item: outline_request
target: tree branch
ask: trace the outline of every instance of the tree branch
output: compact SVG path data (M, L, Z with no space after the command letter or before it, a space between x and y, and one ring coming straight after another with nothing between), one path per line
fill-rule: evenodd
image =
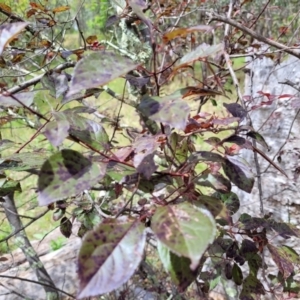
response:
M9 279L16 280L16 279L22 281L33 283L46 287L52 287L47 284L42 282L37 281L25 278L23 278L15 276L4 275L0 274L0 278L5 278ZM57 291L61 293L66 295L72 299L74 299L76 298L72 295L58 288L56 288ZM6 288L5 285L4 287Z
M214 12L210 12L206 14L210 17L208 24L209 23L213 21L219 21L230 25L234 27L239 29L245 33L251 36L259 41L274 47L300 59L300 52L296 50L291 49L291 48L270 39L266 38L265 37L237 22L233 20L219 15Z
M2 13L11 19L18 22L27 22L24 19L12 13L7 11L3 8L0 5L0 12ZM34 29L31 25L28 25L24 28L28 31L33 35L37 34L38 32L38 31Z
M43 73L43 74L24 82L6 91L10 94L14 94L19 92L27 88L40 82L43 77L46 73ZM76 62L66 62L66 63L59 65L50 71L47 72L59 72L68 68L74 67L76 64Z
M40 214L30 221L28 223L17 230L16 230L11 234L0 240L0 243L5 242L7 241L18 233L24 230L33 223L42 217L49 212L49 209L46 210L42 213Z

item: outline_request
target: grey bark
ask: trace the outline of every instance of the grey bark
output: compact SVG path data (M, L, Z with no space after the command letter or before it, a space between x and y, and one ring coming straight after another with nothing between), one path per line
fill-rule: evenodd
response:
M15 240L16 244L20 247L31 267L34 271L39 282L46 285L43 285L46 295L47 300L59 300L59 295L51 278L44 267L37 254L33 248L24 230L20 230L24 227L23 226L18 213L17 209L15 205L14 196L13 193L11 193L3 198L5 202L3 204L6 216L11 227L16 232L15 236Z
M300 224L299 210L300 206L299 174L300 160L300 120L299 109L291 105L299 96L300 70L300 60L293 57L289 57L281 63L276 65L270 58L261 58L255 57L249 66L251 70L250 75L246 75L245 86L245 95L251 96L252 100L248 107L254 128L256 130L263 135L269 146L270 150L260 147L266 154L288 174L288 179L262 158L259 159L261 170L262 181L264 210L266 214L271 213L276 220L280 221L290 222L296 225ZM256 185L250 195L239 191L242 199L242 208L241 212L247 212L251 211L253 215L259 215L259 207L258 188ZM272 104L268 105L263 105L259 108L255 109L250 109L269 100L267 97L259 93L260 91L271 94L273 98ZM244 155L251 166L255 166L252 153L246 151ZM288 81L294 83L294 87L282 83ZM294 98L288 96L280 98L283 94L294 96ZM252 172L256 173L255 167Z

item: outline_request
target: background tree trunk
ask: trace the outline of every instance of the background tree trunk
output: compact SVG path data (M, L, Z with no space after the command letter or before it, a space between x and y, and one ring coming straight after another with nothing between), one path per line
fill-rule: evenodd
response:
M14 201L14 197L13 193L12 193L4 197L4 201L3 205L5 212L7 218L12 228L15 232L15 242L21 249L30 265L32 269L35 273L38 281L40 282L43 287L45 291L47 300L54 300L59 299L59 295L52 280L44 267L37 254L33 248L24 230L22 230L23 226L21 221Z

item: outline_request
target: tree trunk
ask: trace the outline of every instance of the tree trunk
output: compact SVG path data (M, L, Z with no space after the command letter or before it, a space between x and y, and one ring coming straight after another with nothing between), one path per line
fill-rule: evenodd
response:
M15 237L16 244L20 247L30 265L32 269L35 273L38 281L40 282L43 287L45 291L47 300L59 300L59 295L52 280L44 267L37 254L33 248L24 230L22 230L23 226L21 221L14 201L14 197L13 193L12 193L2 198L6 201L3 204L6 216L13 230L16 232ZM24 298L27 296L23 294Z

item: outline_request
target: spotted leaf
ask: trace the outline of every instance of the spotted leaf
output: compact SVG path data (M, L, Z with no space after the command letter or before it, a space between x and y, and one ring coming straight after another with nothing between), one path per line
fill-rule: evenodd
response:
M66 97L77 93L83 90L83 89L94 88L104 85L113 80L119 77L136 68L138 65L128 58L106 51L108 52L95 52L85 57L78 62L75 68L68 93Z
M78 259L79 291L78 298L94 296L110 292L116 289L129 280L138 266L142 258L146 240L146 236L144 224L137 220L131 221L126 218L119 220L113 219L108 219L101 224L94 230L88 232L85 236L80 250Z
M158 208L152 218L151 225L153 231L161 243L162 243L178 256L182 256L190 259L191 263L189 268L194 271L198 266L201 258L209 244L213 242L216 232L216 226L213 217L209 211L205 209L198 208L188 203L182 203L178 205L170 205Z
M101 163L93 163L88 159L78 152L73 150L65 149L53 155L42 165L38 180L38 200L40 205L48 205L54 202L77 194L85 190L90 188L98 182L105 175L106 165Z

